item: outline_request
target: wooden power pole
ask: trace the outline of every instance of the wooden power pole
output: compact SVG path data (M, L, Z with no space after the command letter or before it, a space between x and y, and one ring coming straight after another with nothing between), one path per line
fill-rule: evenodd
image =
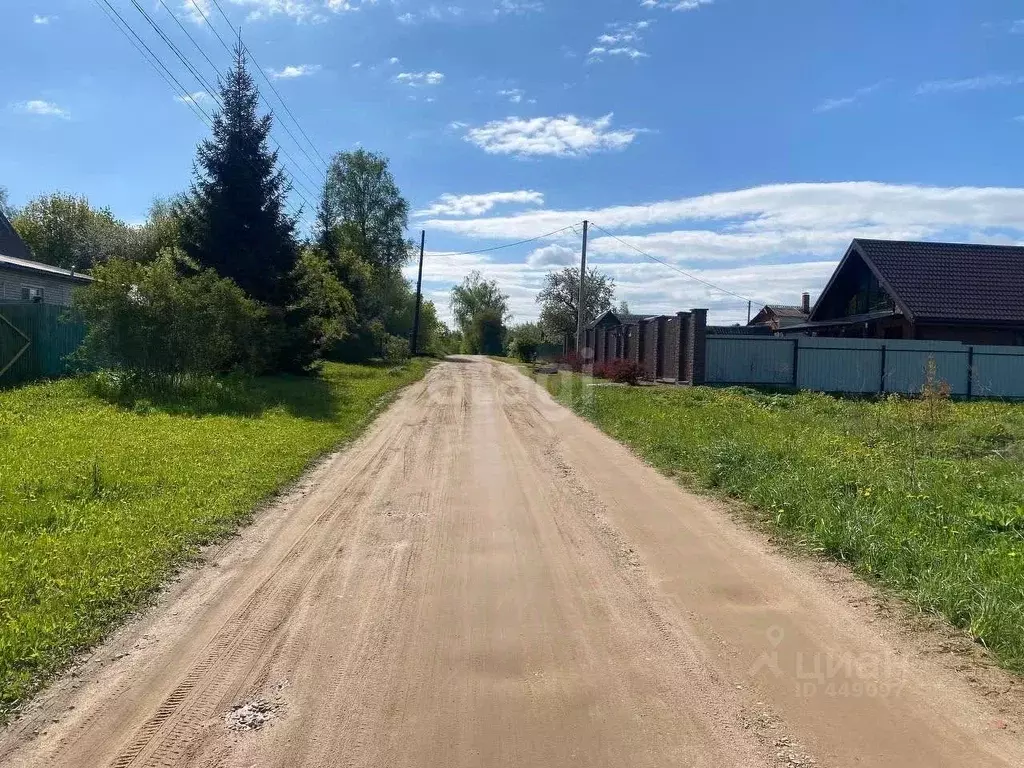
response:
M585 284L587 249L588 233L589 221L583 220L583 231L579 288L578 299L578 314L576 348L576 352L578 356L582 356L584 345L585 335L584 330Z
M421 295L422 277L425 243L425 230L421 230L421 241L415 307L413 333L411 344L411 353L414 357L417 353L419 331L422 293Z

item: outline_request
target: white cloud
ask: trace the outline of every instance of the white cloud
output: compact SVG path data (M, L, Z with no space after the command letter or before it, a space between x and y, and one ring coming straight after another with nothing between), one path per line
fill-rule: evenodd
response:
M856 90L852 95L844 97L827 99L816 106L814 112L827 112L854 104L888 84L891 80L884 80L877 83Z
M42 100L30 100L13 104L12 107L15 111L26 114L50 117L55 117L67 120L70 119L70 113L53 102Z
M625 22L613 23L606 25L607 31L598 37L596 43L588 53L588 63L597 63L603 60L602 56L624 56L632 59L647 58L648 54L643 51L638 47L642 44L641 32L650 27L652 22L645 20L637 22Z
M304 65L289 65L280 70L268 70L272 79L293 79L312 75L320 71L321 65Z
M53 21L57 19L57 16L47 15L34 15L33 19L33 23L37 25L49 25Z
M456 220L429 220L426 226L471 236L520 240L588 218L618 234L624 229L639 229L680 222L719 222L726 234L800 233L869 230L881 238L883 232L913 231L922 237L931 237L959 227L980 231L999 228L1024 232L1024 188L976 187L933 187L872 182L835 182L778 184L637 205L616 206L599 209L539 210L512 215Z
M181 103L189 104L202 105L213 103L213 99L209 93L205 91L197 91L185 96L176 96L175 100Z
M610 129L613 114L609 113L603 117L591 120L571 115L526 119L511 117L469 129L464 138L490 154L509 154L523 156L581 156L599 151L623 149L632 143L639 131L632 129Z
M400 63L400 59L397 57L391 57L389 60L389 64L394 65L396 65Z
M210 0L181 0L179 15L198 25L204 24L204 14L208 19L213 9Z
M397 82L408 85L412 87L429 86L433 86L441 84L445 77L443 73L434 71L428 72L403 72L394 77Z
M944 92L958 92L978 90L985 90L1016 85L1024 83L1024 76L1005 74L990 74L982 76L960 79L939 80L926 82L920 85L916 91L917 95L926 95Z
M224 0L225 9L234 6L247 11L246 20L253 21L263 20L278 16L283 16L299 22L320 23L327 20L326 14L338 14L358 11L368 5L375 5L378 0ZM180 0L180 15L197 24L204 24L204 15L212 20L219 15L211 0Z
M696 10L703 6L712 4L715 0L642 0L641 6L647 8L668 8L674 11L689 11Z
M494 15L525 15L540 12L544 10L544 4L538 0L500 0L497 4L494 10Z
M358 69L362 67L362 62L360 61L355 61L351 66L351 68L356 69Z
M526 258L527 265L531 267L545 267L568 266L575 264L580 258L580 250L557 244L552 244L533 250Z
M607 48L596 46L588 52L589 62L596 62L601 60L600 57L604 55L619 56L626 56L631 59L648 58L648 54L632 47L623 47Z
M512 89L504 89L498 91L498 95L505 97L512 103L521 103L525 95L525 91L521 89L516 88Z
M488 212L498 205L512 204L521 205L544 205L544 194L530 189L506 192L495 192L479 194L456 195L449 193L443 194L426 209L416 212L416 217L437 216L478 216Z
M635 310L656 313L705 306L712 310L712 323L726 323L745 319L746 303L709 288L637 253L630 245L735 293L760 301L796 303L802 291L820 292L846 247L854 237L1017 243L1024 241L1024 188L932 187L864 182L778 184L637 205L615 206L596 210L546 209L497 216L429 219L423 225L430 231L443 231L479 240L466 248L527 238L590 218L593 224L589 251L593 265L616 279L618 299L627 299ZM549 237L542 246L469 257L439 257L433 264L429 258L424 275L440 289L460 280L468 269L480 269L486 277L497 279L512 299L512 309L520 319L537 316L533 300L547 271L578 260L579 239L569 232ZM626 244L607 236L598 226L618 235Z

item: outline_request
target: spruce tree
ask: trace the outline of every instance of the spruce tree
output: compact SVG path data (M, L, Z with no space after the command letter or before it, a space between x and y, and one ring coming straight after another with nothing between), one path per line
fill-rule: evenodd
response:
M297 261L296 221L286 213L285 206L289 185L277 162L277 153L267 146L273 117L258 114L258 89L248 69L244 51L240 44L236 47L234 65L220 85L221 108L214 119L212 136L202 142L197 151L195 178L189 194L179 207L182 247L195 261L233 280L250 296L271 306L283 307L288 300L289 276Z

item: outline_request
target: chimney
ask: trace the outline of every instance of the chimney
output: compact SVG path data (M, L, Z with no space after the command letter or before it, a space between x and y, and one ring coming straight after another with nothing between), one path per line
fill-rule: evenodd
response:
M801 299L801 309L804 314L809 315L811 309L810 298L810 294L807 292L803 292Z

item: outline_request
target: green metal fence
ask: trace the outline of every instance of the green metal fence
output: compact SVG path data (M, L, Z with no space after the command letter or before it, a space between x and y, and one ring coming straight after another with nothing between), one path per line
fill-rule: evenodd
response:
M71 370L70 355L76 351L85 337L85 325L74 317L69 308L51 305L27 303L0 303L0 388L43 378L58 377Z

